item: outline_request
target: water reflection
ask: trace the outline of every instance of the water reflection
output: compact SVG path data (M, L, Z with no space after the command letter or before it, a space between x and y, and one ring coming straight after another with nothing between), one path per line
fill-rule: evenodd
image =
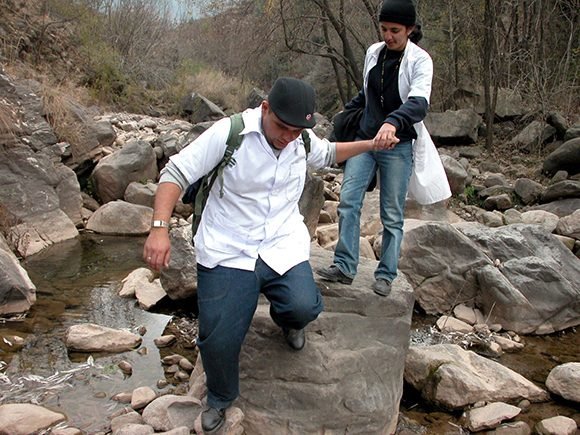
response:
M0 324L1 336L18 335L26 339L24 347L18 352L0 351L0 359L9 364L4 372L10 382L0 383L0 403L28 402L37 403L66 414L69 418L68 423L90 433L105 430L110 414L123 405L110 400L111 395L141 386L155 387L157 380L164 378L159 351L152 341L162 334L172 316L147 312L138 307L135 300L120 298L117 293L123 279L133 270L143 266L141 255L144 239L83 235L77 239L62 243L26 260L23 265L37 288L37 302L23 321ZM94 366L86 363L89 353L68 353L64 343L66 331L71 325L91 323L134 332L143 324L147 330L140 347L148 350L142 354L135 351L115 354L93 354ZM125 377L115 364L125 359L133 365L133 376Z

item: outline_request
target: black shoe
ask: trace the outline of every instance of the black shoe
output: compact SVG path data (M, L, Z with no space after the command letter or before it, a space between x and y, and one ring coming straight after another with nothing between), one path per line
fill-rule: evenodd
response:
M325 280L333 282L338 282L349 285L352 284L353 279L347 276L334 264L324 268L320 268L316 269L316 273L320 276Z
M221 428L225 421L225 409L221 409L210 407L202 412L202 416L201 419L203 432L206 434L212 434L216 432Z
M283 333L287 343L293 349L298 351L302 349L305 345L305 333L304 329L299 329L283 328Z
M385 297L389 295L391 291L391 282L385 279L378 279L373 283L372 287L373 291L378 295Z

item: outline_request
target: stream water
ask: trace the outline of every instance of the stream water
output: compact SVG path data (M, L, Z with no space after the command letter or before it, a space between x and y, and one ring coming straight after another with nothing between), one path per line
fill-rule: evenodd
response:
M134 299L122 299L117 294L122 279L135 269L144 266L141 257L144 238L107 237L85 234L75 240L64 242L26 260L23 265L37 288L37 301L26 317L18 321L3 321L0 325L0 403L36 403L67 415L67 425L78 427L88 434L106 431L110 416L124 405L110 399L113 395L142 386L155 387L158 380L166 378L160 360L163 356L176 352L193 359L193 350L189 355L182 349L158 349L152 341L163 334L172 317L172 310L162 313L147 312L138 307ZM525 337L526 346L523 352L504 355L499 361L541 386L550 370L558 364L579 360L580 338L575 329L545 337ZM87 322L136 332L139 327L146 326L142 347L148 350L142 354L134 351L116 354L89 354L67 352L64 341L67 328L72 325ZM418 398L406 392L401 407L402 412L428 428L426 433L440 434L463 433L456 425L459 416L424 407ZM544 416L567 415L580 420L577 408L557 399L547 404L533 406L524 419L532 425ZM133 367L133 374L127 378L117 367L117 363L122 360L129 361ZM10 337L15 335L25 338L25 345L17 351L10 345ZM425 327L432 320L418 317L414 322L414 333Z
M106 429L110 415L123 405L109 399L115 394L142 386L155 387L158 380L166 378L160 361L162 354L152 341L163 334L171 316L144 311L136 306L135 299L123 299L117 295L121 280L135 269L144 265L141 256L144 239L85 235L78 239L61 243L29 258L23 265L37 288L37 301L24 320L0 324L0 336L5 337L16 335L25 338L25 346L14 353L5 341L0 351L0 360L5 362L4 379L0 381L0 403L26 402L39 404L68 415L68 423L90 434ZM147 332L143 335L143 346L148 350L144 355L134 351L115 354L90 354L68 352L64 341L67 328L73 325L88 322L119 329L128 329L135 333L140 326L145 326ZM116 365L122 360L129 361L133 367L133 374L126 378Z

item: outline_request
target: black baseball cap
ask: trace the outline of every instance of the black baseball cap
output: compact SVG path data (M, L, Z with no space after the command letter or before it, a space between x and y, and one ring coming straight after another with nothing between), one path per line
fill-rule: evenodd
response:
M289 77L280 77L275 82L269 94L267 99L271 109L281 121L294 127L305 128L311 128L315 126L316 122L314 114L315 110L315 92L312 86L301 80Z

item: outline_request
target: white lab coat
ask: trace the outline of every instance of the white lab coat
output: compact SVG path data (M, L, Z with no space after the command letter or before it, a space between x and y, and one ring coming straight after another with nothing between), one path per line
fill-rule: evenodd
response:
M408 197L415 200L421 204L430 204L441 201L450 197L451 193L448 180L438 152L422 120L414 125L418 136L413 145L413 167L408 190ZM400 65L398 79L399 96L404 104L410 97L424 97L429 104L433 71L433 63L428 53L410 41L408 41L403 58ZM364 68L364 90L366 96L369 72L377 63L380 52L385 45L384 41L369 46L366 54Z

